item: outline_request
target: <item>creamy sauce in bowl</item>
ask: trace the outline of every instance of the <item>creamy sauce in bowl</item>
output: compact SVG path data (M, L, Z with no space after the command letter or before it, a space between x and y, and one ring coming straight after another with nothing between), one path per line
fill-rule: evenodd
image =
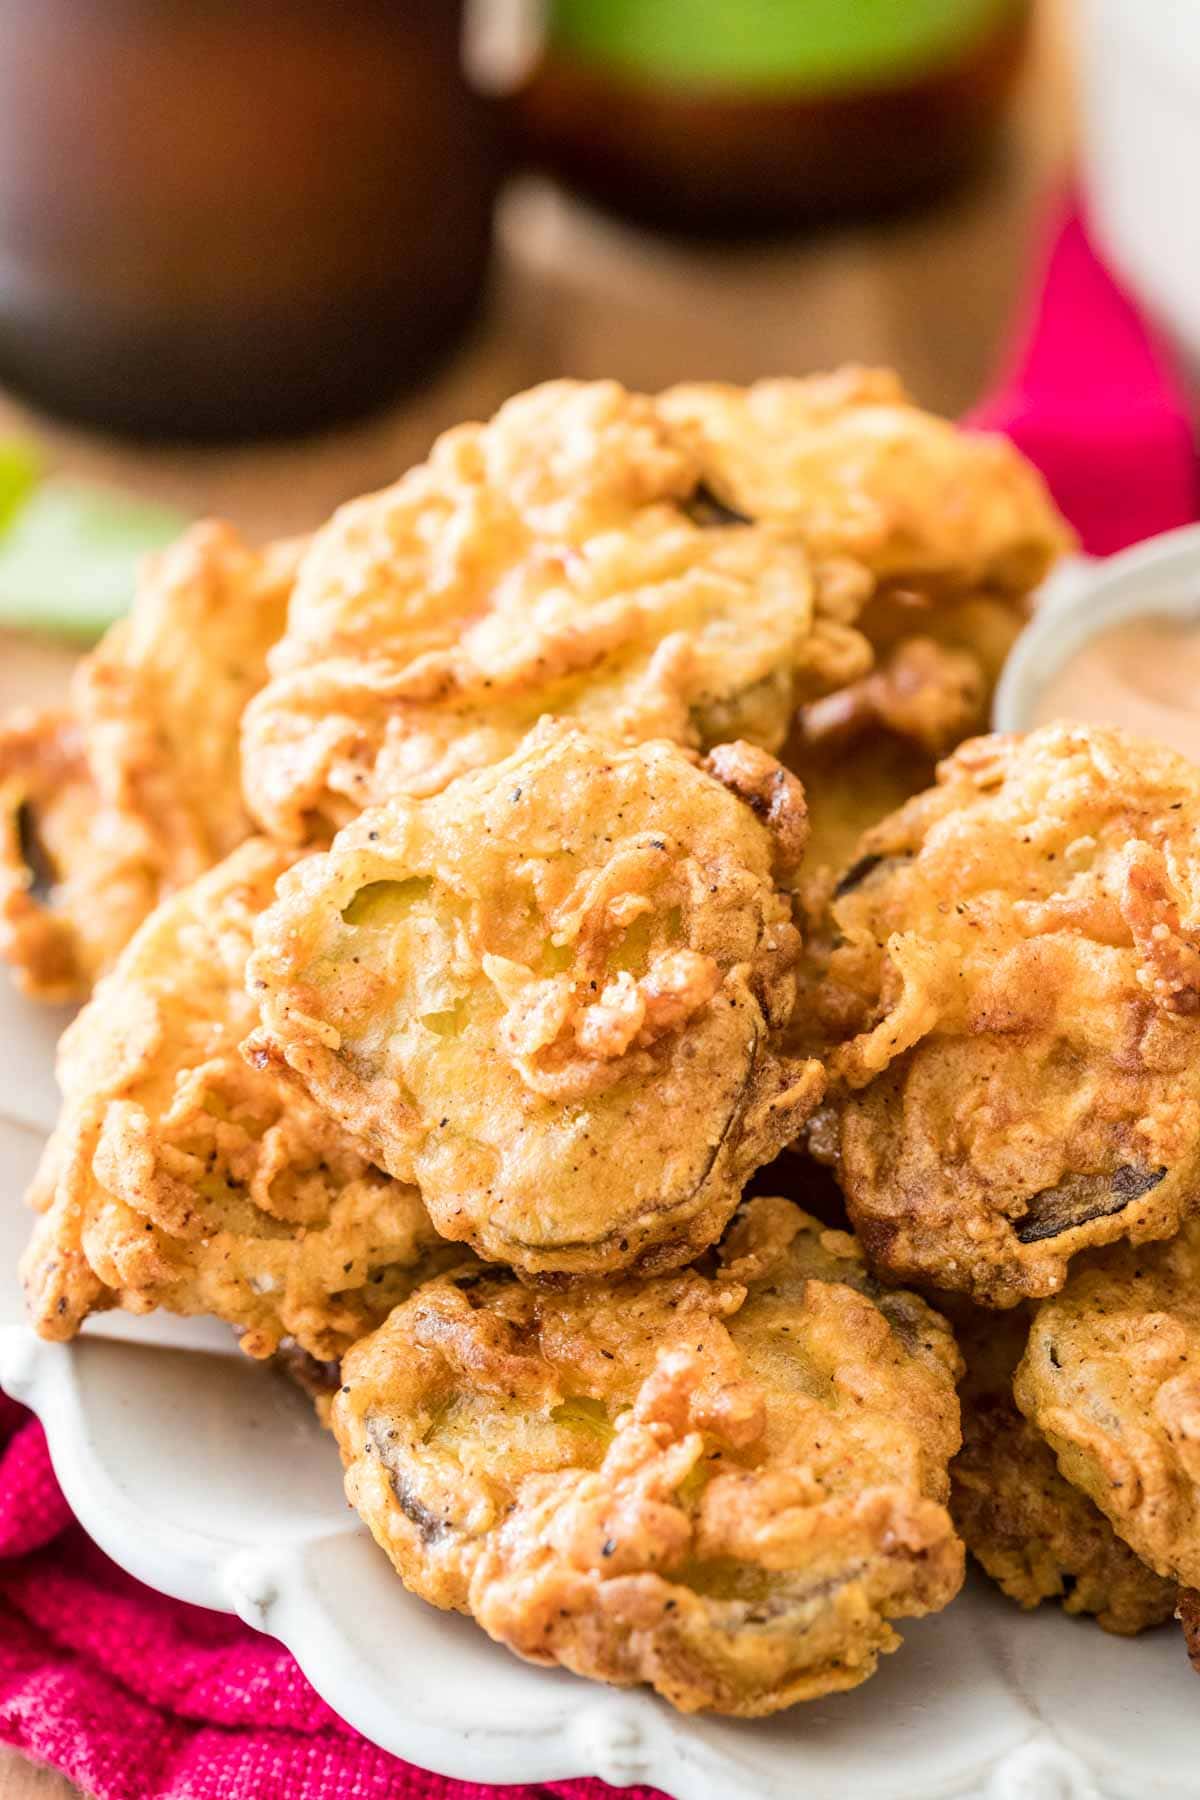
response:
M1067 659L1047 681L1035 700L1030 721L1033 726L1064 720L1121 727L1166 744L1200 762L1200 621L1148 615L1101 631Z

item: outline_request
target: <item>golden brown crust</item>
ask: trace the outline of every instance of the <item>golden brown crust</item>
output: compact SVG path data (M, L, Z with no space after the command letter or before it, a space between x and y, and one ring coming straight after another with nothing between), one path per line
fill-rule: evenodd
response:
M394 487L346 506L317 537L301 571L286 635L272 659L273 680L246 715L246 792L263 827L290 841L317 840L392 794L432 795L459 772L499 761L544 714L568 717L631 742L666 737L699 751L736 736L776 752L797 704L870 678L879 614L954 611L965 590L988 587L998 610L1016 617L1020 598L1067 541L1037 476L1004 441L974 438L917 411L887 379L847 375L750 389L677 389L655 399L607 383L550 382L508 402L490 423L457 428ZM981 675L971 647L938 653L957 662L938 671L940 750L949 745L946 688L955 687L954 718L974 709L957 734L979 726ZM905 573L924 586L896 601L875 592ZM761 461L787 471L778 484L761 479Z
M744 389L716 383L682 385L661 396L660 410L704 463L707 479L720 501L740 512L789 525L800 534L815 557L851 557L890 585L914 584L946 594L979 590L1024 595L1072 541L1037 472L1004 437L966 432L913 406L891 371L848 367L824 377L764 380Z
M832 906L839 939L815 1002L829 1029L849 1038L830 1058L840 1109L839 1160L850 1212L872 1258L896 1279L922 1280L999 1307L1056 1291L1077 1251L1127 1236L1137 1241L1169 1235L1191 1211L1200 1175L1200 1025L1191 1007L1192 939L1178 919L1200 917L1200 777L1184 758L1117 732L1055 725L1020 739L993 737L970 742L940 767L938 784L867 834Z
M872 665L864 676L800 706L780 758L802 779L809 797L811 833L803 889L806 914L816 923L827 910L838 874L852 862L863 834L936 780L937 761L964 739L986 729L995 685L1010 648L1026 620L1028 608L1016 597L975 593L959 599L910 588L881 590L860 612L856 628L871 645Z
M249 1354L268 1357L289 1337L320 1362L331 1359L378 1322L414 1282L413 1267L434 1250L435 1235L415 1191L384 1176L310 1101L270 1074L249 1068L238 1050L257 1017L242 985L252 923L295 855L256 839L152 913L63 1039L59 1071L65 1105L30 1198L41 1216L22 1266L30 1312L43 1336L72 1337L88 1313L113 1307L213 1314L234 1326Z
M828 634L816 613L813 575L803 547L766 527L718 513L705 498L702 467L671 435L651 400L608 382L560 382L515 397L485 426L462 426L439 440L428 460L386 491L346 506L317 537L301 571L287 634L272 659L274 680L246 718L246 790L262 823L282 838L318 837L394 794L433 795L457 773L494 763L512 751L543 714L569 716L631 742L664 737L698 749L738 735L775 748L783 741L803 677L819 685L849 657L857 669L866 655L840 626Z
M807 801L802 784L772 756L748 743L737 741L716 746L704 760L704 768L750 807L771 832L775 845L775 863L783 878L794 876L801 866L809 836Z
M1093 1502L1063 1477L1048 1444L1018 1410L1012 1391L1013 1374L1027 1343L1029 1308L998 1314L960 1305L953 1313L956 1338L967 1368L959 1389L962 1408L963 1446L951 1466L951 1513L968 1548L1007 1596L1026 1609L1057 1599L1069 1614L1092 1614L1106 1631L1128 1636L1170 1619L1176 1607L1176 1586L1149 1569L1118 1536Z
M796 795L788 777L768 783L781 801L780 837L720 782L669 742L620 749L564 724L546 721L515 755L427 802L399 801L366 814L281 883L280 899L259 924L250 972L264 1020L253 1049L266 1065L287 1069L400 1179L417 1181L440 1231L531 1273L587 1273L684 1263L719 1236L751 1171L789 1141L824 1090L820 1064L780 1058L775 1043L791 1007L798 935L777 865L794 851Z
M906 740L930 756L942 755L980 725L984 712L986 692L982 671L976 659L965 651L944 647L929 637L908 638L860 680L808 704L801 712L801 729L806 746L828 752L869 733L889 733Z
M96 905L94 852L89 849L99 801L87 762L79 724L71 711L49 710L38 712L19 710L6 720L0 734L0 954L11 966L21 988L48 1002L73 998L88 985L84 969L97 969L113 959L152 902L150 883L135 850L120 863L117 855L108 857L103 905Z
M1200 1593L1192 1589L1180 1589L1178 1597L1177 1617L1181 1625L1190 1662L1200 1674Z
M1038 1307L1014 1388L1019 1405L1053 1447L1064 1475L1091 1497L1123 1539L1159 1574L1190 1588L1200 1585L1200 1226L1192 1222L1172 1242L1135 1249L1123 1244L1077 1269L1060 1295Z
M680 1709L755 1715L862 1682L898 1640L890 1621L944 1607L961 1583L962 1552L945 1509L947 1461L957 1445L956 1354L946 1325L914 1295L867 1296L871 1286L852 1239L821 1227L782 1199L751 1202L724 1247L717 1270L545 1292L476 1266L428 1283L347 1357L332 1419L347 1468L347 1492L408 1585L436 1605L470 1611L491 1635L526 1657L620 1684L648 1682Z
M0 948L26 990L48 1000L81 997L115 958L160 897L197 876L231 850L251 830L241 797L238 732L242 709L266 676L266 651L282 630L298 547L280 544L260 554L249 549L229 526L211 522L193 527L172 547L147 563L130 616L115 626L76 671L66 712L16 715L0 732Z

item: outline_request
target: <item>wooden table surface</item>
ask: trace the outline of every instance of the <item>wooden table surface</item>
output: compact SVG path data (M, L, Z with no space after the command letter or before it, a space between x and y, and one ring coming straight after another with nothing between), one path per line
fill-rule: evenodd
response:
M539 183L520 184L502 205L494 293L472 342L428 389L382 418L310 443L227 452L160 452L122 447L52 425L0 396L0 430L32 423L62 466L128 483L194 511L223 513L256 537L310 528L344 498L386 482L423 453L435 432L465 417L486 415L506 394L550 375L610 376L650 389L690 376L746 381L762 374L800 372L849 360L893 364L923 403L953 414L969 406L993 372L1048 204L1065 171L1071 145L1073 112L1069 76L1070 0L1043 0L1034 51L1005 157L970 192L921 217L789 244L738 250L698 250L664 244L586 213ZM75 1788L0 1748L0 1800L70 1800ZM0 638L0 663L52 684L63 658Z

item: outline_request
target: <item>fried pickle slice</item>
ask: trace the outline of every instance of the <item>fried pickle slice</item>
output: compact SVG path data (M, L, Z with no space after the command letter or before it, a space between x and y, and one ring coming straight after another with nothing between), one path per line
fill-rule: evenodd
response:
M1123 1244L1075 1271L1061 1293L1038 1307L1014 1387L1019 1406L1054 1449L1064 1476L1090 1496L1122 1539L1159 1574L1192 1589L1200 1585L1200 1228L1194 1220L1171 1242L1135 1248Z
M1026 1346L1032 1309L1027 1307L997 1314L960 1304L950 1313L966 1367L960 1388L963 1446L951 1465L951 1513L968 1549L1008 1597L1027 1610L1049 1600L1059 1601L1068 1614L1094 1615L1105 1631L1130 1636L1170 1619L1176 1610L1177 1586L1154 1572L1125 1544L1092 1501L1064 1477L1046 1440L1020 1412L1013 1396L1013 1375Z
M987 729L995 686L1008 653L1028 617L1029 608L1010 596L972 595L962 600L913 591L879 595L860 616L856 625L871 645L872 665L864 676L799 706L781 759L803 782L810 801L811 835L804 882L807 912L814 920L828 906L837 874L850 863L861 835L935 780L938 761L965 739Z
M813 573L802 543L714 506L697 459L676 443L652 400L607 382L560 381L515 397L487 424L462 426L439 439L429 459L387 490L345 506L316 538L302 567L285 637L272 658L273 680L246 718L246 789L259 820L277 836L294 840L320 836L394 794L431 795L462 771L497 763L546 714L568 716L634 742L663 737L700 749L739 736L771 749L782 744L799 694L864 672L870 654L855 634L816 617Z
M662 411L704 462L707 481L724 505L799 535L815 561L819 613L850 625L870 648L869 665L854 677L803 696L781 759L803 780L810 797L812 833L805 884L807 910L813 914L828 901L833 872L845 866L861 833L933 780L937 759L986 726L995 682L1012 643L1029 615L1028 595L1073 541L1037 473L1004 438L965 431L912 405L894 373L848 367L824 378L762 381L748 388L692 383L661 397Z
M112 963L158 900L227 855L252 829L241 798L238 732L243 707L265 678L267 649L283 629L298 546L281 543L261 553L249 549L231 527L213 522L195 526L163 554L148 559L130 616L113 627L76 669L66 710L18 713L0 729L0 949L25 991L45 999L81 998Z
M791 1006L798 939L789 887L804 844L804 800L798 785L762 750L723 745L703 768L670 742L620 748L561 722L545 721L516 754L427 801L400 800L368 812L281 882L279 899L259 923L249 972L264 1024L247 1049L265 1067L286 1069L397 1178L416 1182L440 1232L530 1273L583 1274L685 1263L719 1236L749 1175L793 1137L824 1089L821 1064L780 1057L775 1042Z
M935 616L974 583L994 583L1007 616L1067 540L1038 477L1005 442L972 438L908 406L890 379L851 373L839 381L775 384L794 399L796 431L826 441L840 513L836 528L824 498L805 504L826 452L794 457L796 488L742 490L743 446L696 428L697 389L650 398L609 383L550 382L508 402L489 424L460 426L394 487L350 504L317 536L300 572L287 632L271 660L273 679L245 717L246 794L263 827L290 841L321 840L364 808L397 794L432 795L460 772L500 760L543 715L567 716L631 742L663 737L700 750L737 737L779 751L796 707L836 690L858 694L871 675L875 641L894 602L876 589L907 566L898 549L915 531L896 521L890 556L863 537L863 516L894 510L895 472L915 458L907 507L934 509L944 551L909 559L927 589L900 596L902 607ZM743 434L779 451L780 408L759 408L748 391ZM962 521L956 544L942 512L991 520L980 546ZM967 657L973 704L982 680ZM957 737L982 723L975 706ZM940 447L921 461L925 433Z
M618 1684L649 1683L679 1709L753 1716L861 1683L900 1641L890 1621L943 1608L959 1589L964 1555L946 1510L947 1464L959 1441L954 1342L943 1320L913 1294L876 1292L851 1237L825 1229L784 1199L748 1202L711 1270L546 1291L477 1264L428 1282L347 1357L332 1419L346 1466L347 1493L410 1590L436 1605L470 1612L492 1637L524 1657Z
M867 834L840 881L831 923L839 938L814 1005L831 1034L847 1038L829 1057L838 1110L837 1159L851 1217L873 1261L894 1279L922 1281L998 1307L1057 1291L1076 1252L1126 1237L1136 1241L1169 1236L1196 1205L1200 1146L1200 778L1193 764L1158 746L1111 731L1052 725L1026 737L973 740L941 766L937 785Z
M1003 436L968 432L913 405L896 375L886 370L848 367L824 377L762 380L747 388L715 383L684 384L660 396L660 411L704 465L708 485L725 508L796 530L816 558L853 558L882 583L962 596L979 590L1021 596L1035 586L1072 539L1035 468Z
M248 1067L238 1046L257 1018L243 985L251 928L295 854L253 839L192 885L159 904L63 1038L59 1070L65 1103L30 1199L41 1214L22 1271L32 1323L47 1338L71 1338L89 1314L119 1306L139 1314L160 1307L183 1314L211 1314L233 1326L250 1355L267 1358L290 1340L320 1363L337 1358L348 1344L374 1327L435 1261L437 1238L415 1190L381 1173L314 1104L269 1072Z

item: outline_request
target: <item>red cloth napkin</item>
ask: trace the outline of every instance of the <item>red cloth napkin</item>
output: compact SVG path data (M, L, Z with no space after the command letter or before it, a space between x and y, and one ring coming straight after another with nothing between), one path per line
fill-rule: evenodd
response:
M968 425L1005 432L1043 472L1060 508L1078 531L1084 551L1101 556L1196 519L1200 511L1200 478L1186 392L1168 349L1096 256L1078 211L1071 207L1049 232L1026 316L998 389L967 418Z
M32 1757L52 1764L100 1800L486 1800L500 1790L436 1777L385 1754L344 1725L314 1692L286 1650L231 1617L167 1600L124 1574L97 1549L74 1521L54 1478L40 1423L0 1394L0 1738ZM600 1800L614 1791L598 1780L502 1789L513 1800ZM630 1794L654 1800L648 1789Z
M0 1395L0 1738L55 1766L102 1800L485 1800L498 1790L445 1780L400 1762L367 1743L330 1713L281 1646L230 1618L166 1600L120 1572L77 1527L55 1482L39 1424ZM1025 332L1001 389L969 422L1008 432L1042 469L1087 549L1100 554L1195 518L1198 511L1197 469L1184 395L1163 351L1092 253L1077 217L1072 216L1052 234ZM515 1800L554 1795L596 1800L613 1790L588 1780L503 1790Z

